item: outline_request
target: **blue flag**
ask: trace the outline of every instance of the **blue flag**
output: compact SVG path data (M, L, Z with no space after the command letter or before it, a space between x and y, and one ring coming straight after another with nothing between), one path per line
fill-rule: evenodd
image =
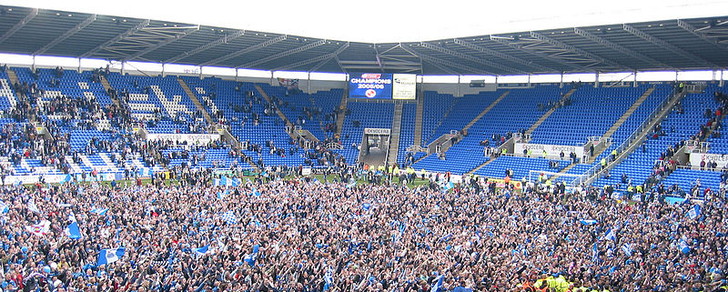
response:
M256 260L257 255L253 254L246 254L244 257L243 261L251 266L255 266Z
M102 249L99 254L98 256L97 265L98 266L109 264L119 260L124 254L126 249L122 247L120 248L106 249Z
M701 215L701 209L700 205L695 204L686 214L686 216L693 220L697 218Z
M584 225L593 225L598 223L598 221L596 220L591 219L587 220L580 220L579 222Z
M238 223L238 219L237 217L232 210L226 212L221 215L221 219L227 223L228 224L236 224Z
M430 291L431 292L435 292L444 291L443 284L443 275L439 275L436 279L436 282L432 287Z
M333 271L331 267L330 266L327 270L327 271L324 276L324 280L325 284L324 283L323 291L328 291L330 288L333 282Z
M592 251L593 251L592 261L595 262L598 260L598 246L596 242L593 245Z
M102 216L106 214L109 209L110 208L96 208L91 210L90 211L90 212L95 214L100 215Z
M0 213L8 213L9 211L9 205L2 201L0 201Z
M624 253L630 258L633 252L632 244L630 244L624 243L621 248Z
M609 240L616 241L616 229L612 228L610 228L607 232L607 234L602 238L605 240Z
M207 245L205 246L193 249L193 252L197 255L203 255L207 254L212 251L209 249L209 245Z
M446 191L447 191L453 188L454 186L453 182L449 182L443 185L443 190Z
M60 183L64 183L72 181L72 176L69 174L68 174L62 179L61 179Z
M73 221L75 222L72 222L66 227L64 231L67 236L72 239L81 239L82 237L79 227L77 222Z
M690 247L688 246L686 238L684 236L680 238L677 245L678 250L685 254L691 253L690 252Z

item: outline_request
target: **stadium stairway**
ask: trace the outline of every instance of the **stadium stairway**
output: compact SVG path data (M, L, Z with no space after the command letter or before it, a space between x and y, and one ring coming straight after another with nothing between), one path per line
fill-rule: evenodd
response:
M647 98L655 91L655 87L651 87L644 92L641 97L637 99L634 103L605 133L602 137L604 139L610 139L612 136L622 125L634 112L638 108L642 105ZM593 156L594 158L599 157L602 153L608 149L607 144L603 147L599 147L602 148Z
M346 116L346 111L348 104L348 99L347 92L342 93L342 98L339 107L338 106L339 114L337 115L336 132L336 136L340 137L344 124L344 123Z
M396 164L398 156L400 140L401 129L401 125L403 109L403 104L404 103L400 102L395 103L395 107L393 115L393 120L391 128L389 149L386 163L389 165Z
M10 80L11 84L11 86L20 82L15 71L10 68L7 68L6 72L9 80Z
M200 102L196 95L192 92L188 85L183 79L179 78L177 78L177 80L180 85L185 93L186 93L198 110L200 112L201 112L208 124L214 124L214 123L209 113L206 109Z
M621 163L624 160L640 145L641 145L647 135L657 124L662 122L671 112L674 106L679 102L687 95L685 91L680 93L677 93L671 96L665 104L663 108L659 109L658 113L648 119L649 122L634 135L634 139L630 141L625 141L625 145L624 150L620 152L615 161L608 163L606 169L610 170ZM585 173L590 177L584 182L588 185L593 184L600 177L604 170L595 171L592 173Z
M647 89L619 119L607 130L603 136L603 138L609 139L630 117L647 99L655 90L655 86ZM555 180L560 177L559 174L564 174L568 173L571 169L578 165L577 163L572 163L563 169L557 174L550 178L551 180ZM594 160L609 148L606 144L604 147L599 147L601 148L593 157ZM584 163L589 163L585 161Z
M269 104L273 103L270 97L260 85L256 84L254 86L256 89L261 95ZM277 115L285 122L286 126L290 126L294 124L290 122L290 121L281 110L276 110ZM292 136L292 138L296 138L294 137Z
M474 173L492 162L496 160L497 159L491 158L488 159L488 160L483 163L479 165L473 169L464 174L465 175L470 175L474 174Z
M423 123L424 105L424 98L421 97L417 99L417 104L415 121L414 138L414 145L421 146L422 136Z
M555 112L556 108L552 108L541 116L526 132L526 134L530 134L535 130L549 117ZM565 100L569 98L574 92L576 92L577 88L573 88L565 94L564 95L561 99L561 100Z
M107 93L110 92L111 88L112 89L114 88L112 87L107 79L102 77L100 82L102 86ZM112 102L118 107L121 107L120 101L117 96L117 98L112 98Z
M471 127L477 122L484 116L510 93L510 91L506 91L494 101L479 114L472 120L463 128L463 131L467 132L467 130Z

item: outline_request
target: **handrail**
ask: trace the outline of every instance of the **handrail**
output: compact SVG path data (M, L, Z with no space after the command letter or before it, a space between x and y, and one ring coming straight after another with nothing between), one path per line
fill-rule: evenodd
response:
M679 92L674 89L669 98L665 99L659 106L654 109L650 115L650 118L646 119L643 123L634 130L632 134L621 143L616 149L619 154L618 157L604 168L602 168L600 164L596 164L583 174L588 177L587 182L592 182L594 178L600 176L604 171L604 169L608 169L625 159L627 154L625 150L635 144L635 139L640 139L636 143L643 142L645 138L641 134L648 125L654 124L658 114L664 110L666 106L683 97L685 92ZM664 119L668 113L666 113L662 118ZM573 183L578 183L575 179Z

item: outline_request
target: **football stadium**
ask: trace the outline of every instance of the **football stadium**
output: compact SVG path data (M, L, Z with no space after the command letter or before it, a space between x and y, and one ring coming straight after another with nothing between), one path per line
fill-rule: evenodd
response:
M86 1L0 1L0 291L509 291L588 292L649 291L728 291L728 213L724 214L728 176L728 137L722 137L722 118L728 111L728 3L717 1L621 1L599 4L569 2L419 4L408 1L227 3L147 3L135 0L109 4Z

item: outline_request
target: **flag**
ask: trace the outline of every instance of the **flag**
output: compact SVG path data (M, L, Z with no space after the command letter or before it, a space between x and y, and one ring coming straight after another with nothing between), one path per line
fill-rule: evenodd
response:
M430 292L437 292L445 289L441 286L443 286L443 275L439 275L436 279L436 282L432 287Z
M238 222L237 216L236 216L232 210L226 212L221 215L221 219L227 223L228 224L237 224Z
M352 180L348 185L347 183L346 188L350 189L356 186L357 184L358 183L354 180Z
M61 179L60 183L64 183L72 181L72 176L69 174L68 174Z
M458 287L455 288L451 291L454 292L472 292L473 290L472 288Z
M325 291L329 290L333 282L333 271L331 267L330 266L327 270L327 271L324 276L324 280L325 284L324 283L323 291Z
M141 177L149 177L153 176L153 169L151 168L140 168L138 172Z
M82 237L78 224L76 221L72 221L64 230L65 233L69 238L74 239L81 239Z
M690 219L694 219L698 218L701 214L701 209L700 205L695 204L686 214L686 216L690 218Z
M233 187L237 187L241 185L242 183L242 181L238 178L233 178L229 181L231 181L231 186Z
M109 209L110 208L96 208L91 210L90 211L90 212L101 216L105 215Z
M213 185L218 186L222 186L237 187L241 185L242 181L238 178L229 178L225 176L222 176L222 177L218 179L214 179L213 184Z
M633 252L632 244L630 244L624 243L621 248L624 253L630 258Z
M102 249L100 252L98 256L97 262L97 266L99 266L109 264L119 260L125 253L125 247L120 247L122 248Z
M209 245L207 245L205 246L193 249L193 251L195 254L200 256L205 255L209 253L212 253L210 249L209 250Z
M9 205L5 203L2 201L0 201L0 213L8 213L9 211Z
M592 261L594 262L598 260L598 246L596 242L593 245L592 251L593 251Z
M228 195L230 194L230 190L223 190L225 191L221 191L217 193L217 198L219 199L223 199Z
M610 228L607 232L607 233L603 238L603 240L609 240L616 241L616 229L612 228Z
M447 183L443 185L443 190L446 191L447 191L453 188L454 186L453 182L447 182Z
M37 213L41 213L41 212L35 203L33 199L30 199L27 204L27 208L31 211Z
M370 210L371 206L371 204L369 203L366 203L362 204L362 209L366 211Z
M258 197L262 195L255 187L250 195L252 195Z
M256 259L257 255L255 254L246 254L244 257L243 261L251 266L255 266Z
M584 225L593 225L598 223L598 221L596 220L591 219L587 220L580 220L579 222Z
M45 235L50 233L50 225L51 223L47 220L43 220L39 223L34 225L26 226L26 230L36 235L40 236Z
M685 254L688 254L690 251L691 250L687 243L687 241L685 237L684 236L680 238L677 245L678 250Z

